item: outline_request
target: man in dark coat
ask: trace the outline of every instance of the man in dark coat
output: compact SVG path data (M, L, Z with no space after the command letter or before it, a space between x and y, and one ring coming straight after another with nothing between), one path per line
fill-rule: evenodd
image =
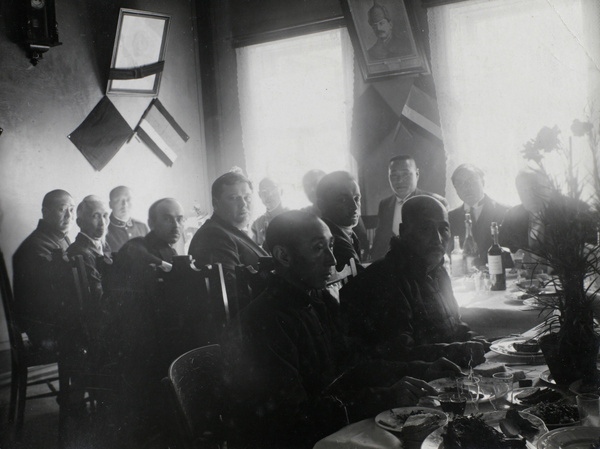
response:
M229 410L234 419L234 431L241 443L269 448L311 448L317 440L337 430L346 423L372 416L390 407L415 404L421 396L429 394L431 387L422 380L403 376L408 370L407 365L396 366L397 379L386 385L365 384L345 370L350 366L348 353L338 320L337 302L323 290L336 262L332 252L334 239L326 224L314 215L299 211L288 211L274 218L267 232L267 243L273 254L275 271L266 290L244 310L232 324L223 345L227 369L226 383L231 401ZM446 360L435 365L427 364L421 368L451 372L458 368Z
M487 252L493 242L491 231L491 222L501 224L508 207L497 202L484 193L484 174L482 170L474 165L466 163L458 166L452 174L452 182L460 199L464 202L463 205L449 212L449 220L452 236L459 236L460 244L463 245L466 233L465 222L465 213L469 213L472 221L472 232L479 251L479 265L485 265L487 261ZM454 248L453 239L451 238L448 249L449 253Z
M432 193L426 192L417 188L419 176L419 170L416 165L415 161L410 155L399 155L392 158L389 163L388 170L388 177L391 188L394 194L382 200L379 205L378 214L378 222L371 251L371 258L374 260L382 258L388 252L390 245L390 240L394 235L398 235L398 226L402 221L402 206L406 200L413 196L422 195L427 195L432 196L439 200L443 205L447 207L447 203L445 199L439 195Z
M214 213L194 235L189 248L189 254L193 256L197 267L208 264L221 263L223 267L228 297L236 298L235 274L235 267L240 264L257 268L260 257L270 256L264 249L255 243L246 231L247 226L251 217L252 197L252 184L243 174L235 172L228 172L221 176L213 183L211 191Z
M449 277L443 266L443 260L450 233L447 211L439 201L429 196L418 196L408 199L403 208L403 221L400 226L400 236L392 240L392 247L384 259L375 262L341 289L341 308L350 338L359 343L359 350L368 358L387 360L417 359L431 361L441 357L445 357L462 366L475 365L484 361L484 347L482 343L470 340L471 334L467 325L460 320L458 305L454 297Z
M37 227L22 243L13 256L14 281L13 282L16 316L22 330L26 332L31 342L36 346L50 348L55 346L59 324L57 319L60 314L59 307L48 294L51 281L49 275L48 264L53 250L61 250L66 251L70 243L67 234L71 226L74 215L74 203L70 194L63 190L54 190L45 195L42 204L42 218L39 222Z
M327 224L334 238L333 252L337 262L336 270L340 271L354 259L360 264L361 258L361 250L359 240L353 229L358 224L360 217L361 198L359 186L350 173L343 171L337 171L325 175L320 181L316 190L317 204L321 212L323 221Z

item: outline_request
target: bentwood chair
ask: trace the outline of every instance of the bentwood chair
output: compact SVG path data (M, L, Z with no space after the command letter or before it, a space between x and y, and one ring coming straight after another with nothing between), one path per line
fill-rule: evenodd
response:
M345 266L340 272L336 271L332 277L328 280L327 285L327 289L330 294L339 302L339 290L346 284L351 280L351 278L357 276L357 268L355 259L350 259L349 264Z
M260 257L257 270L252 266L239 265L235 267L236 279L236 299L232 300L231 309L232 317L254 300L258 295L264 291L267 286L269 275L274 267L274 263L272 257Z
M180 440L174 443L186 449L216 449L225 447L225 435L223 431L222 409L223 397L223 363L220 345L208 345L190 351L178 357L170 366L167 377L162 379L172 404L172 420Z
M227 293L225 289L223 270L221 264L212 264L200 267L194 266L190 256L175 256L170 271L165 271L160 268L156 270L157 278L157 300L156 304L163 350L169 363L177 356L194 348L217 343L230 317L230 313Z
M0 250L0 292L7 324L11 351L11 390L8 417L9 424L15 424L15 430L18 436L23 427L26 400L58 396L59 392L54 385L58 378L55 365L58 361L58 355L55 349L47 350L35 347L25 337L14 314L14 301L11 286L2 252ZM48 387L48 392L27 396L28 387L44 384ZM37 375L30 377L29 368L40 368Z

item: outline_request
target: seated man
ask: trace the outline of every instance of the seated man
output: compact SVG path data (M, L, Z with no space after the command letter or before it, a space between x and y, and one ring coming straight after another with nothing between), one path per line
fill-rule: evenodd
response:
M345 382L348 373L342 376L348 366L348 356L338 322L336 301L323 290L336 262L332 252L333 237L327 226L315 216L301 211L290 211L275 217L267 231L267 244L272 250L276 273L270 278L268 288L239 314L231 326L223 345L228 376L226 382L230 399L230 409L237 438L250 446L282 448L301 447L311 448L317 440L337 430L346 423L373 416L381 411L394 406L415 405L419 398L432 392L431 387L422 380L406 377L389 385L368 387L355 382ZM441 366L451 370L455 366L447 362Z
M419 359L429 361L444 357L462 366L476 365L484 361L484 347L482 343L470 340L471 336L468 326L460 320L458 305L454 297L449 277L443 266L444 256L450 233L446 208L435 198L428 196L417 196L406 201L402 209L403 220L400 226L400 235L392 240L392 247L384 259L375 262L341 289L341 307L349 336L359 343L364 355L375 359L394 360Z
M161 304L156 293L156 276L151 266L169 266L177 252L173 248L183 233L184 214L182 206L174 198L164 198L152 204L148 213L149 233L144 237L138 237L128 241L120 250L108 275L105 279L105 287L107 316L103 336L107 343L120 388L115 409L124 423L123 438L128 440L122 447L136 447L148 432L157 428L165 418L161 413L165 408L161 395L153 394L161 389L160 381L165 375L171 360L164 349Z
M78 255L82 255L86 270L92 303L88 304L83 304L85 320L89 327L90 331L97 331L101 314L101 299L103 294L102 279L102 267L97 264L97 260L107 259L111 264L110 249L104 240L109 222L109 215L106 207L99 197L90 195L83 199L77 208L77 221L80 231L75 240L68 248L67 253L70 258Z
M316 189L319 182L326 174L323 170L317 169L312 169L305 173L302 179L302 183L304 191L311 205L303 208L301 210L306 212L311 213L319 217L322 215L317 205Z
M259 184L259 196L266 209L266 213L257 218L253 223L251 227L253 241L262 247L265 240L266 230L271 220L275 217L288 209L282 205L282 197L283 191L279 184L272 179L267 177L261 180Z
M384 257L390 247L390 240L394 235L398 235L398 227L402 220L402 207L405 201L410 198L417 195L425 195L432 196L439 200L443 205L447 207L447 203L445 199L439 195L423 191L417 187L419 176L419 170L416 165L414 158L408 155L399 155L390 159L388 167L388 181L394 194L380 201L378 212L378 224L376 229L371 252L371 258L374 260Z
M466 235L465 223L465 213L469 213L472 221L472 233L479 250L479 258L478 265L485 265L487 261L487 252L493 242L491 231L491 222L501 223L508 207L498 203L487 195L484 191L484 174L482 170L474 165L466 163L458 166L452 174L452 182L460 199L464 202L463 205L449 212L449 220L452 236L458 236L462 246ZM452 238L447 252L451 252L454 246Z
M142 237L149 233L147 225L130 217L132 205L131 190L125 186L118 186L111 190L109 197L110 197L109 206L112 211L110 218L106 240L112 252L117 252L129 240L136 237Z
M243 174L235 172L228 172L215 180L211 190L214 213L194 235L189 248L189 254L193 256L197 267L213 263L222 263L224 272L227 293L231 298L236 298L235 273L235 267L240 264L257 268L259 257L265 257L269 255L266 251L254 242L244 230L248 224L251 216L252 196L252 184Z
M343 171L337 171L325 175L319 183L316 190L317 204L321 212L323 220L328 226L334 238L333 252L337 262L336 270L341 270L350 263L350 259L354 258L357 262L361 261L360 241L352 229L359 223L361 202L360 188L350 173Z
M531 249L542 236L543 230L540 215L551 199L551 187L550 182L546 175L541 172L530 169L520 170L515 179L516 188L522 203L509 209L504 218L499 234L499 244L509 248L513 253L520 249L525 250Z
M16 316L22 330L26 332L33 345L41 347L55 347L58 329L56 320L58 312L58 305L52 302L47 294L51 279L49 279L47 265L54 250L61 250L66 251L70 243L67 235L72 223L74 212L74 203L70 194L63 190L54 190L45 195L42 204L42 218L39 222L37 227L21 244L13 256L13 265L14 279L13 284L16 312Z

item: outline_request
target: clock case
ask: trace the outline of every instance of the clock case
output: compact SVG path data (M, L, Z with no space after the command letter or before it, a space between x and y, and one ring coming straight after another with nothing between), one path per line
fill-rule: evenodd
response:
M43 56L42 55L52 47L63 44L59 40L55 9L55 0L21 0L22 10L22 17L24 41L27 47L28 55L33 65L36 65Z

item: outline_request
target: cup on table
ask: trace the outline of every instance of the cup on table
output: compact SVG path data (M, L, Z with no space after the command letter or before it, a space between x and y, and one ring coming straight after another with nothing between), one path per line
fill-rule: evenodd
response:
M493 402L497 409L501 409L510 408L513 398L513 373L505 372L499 372L492 375L493 380L494 396Z
M479 411L480 388L480 378L473 376L469 376L465 377L457 378L457 388L459 395L466 396L468 404L472 404L472 406L475 412Z
M452 393L448 392L446 393L441 393L439 396L439 400L443 411L448 414L455 415L463 415L465 411L467 402L467 397L456 392Z
M600 397L598 394L588 393L578 394L576 398L579 415L582 426L587 426L600 427Z

